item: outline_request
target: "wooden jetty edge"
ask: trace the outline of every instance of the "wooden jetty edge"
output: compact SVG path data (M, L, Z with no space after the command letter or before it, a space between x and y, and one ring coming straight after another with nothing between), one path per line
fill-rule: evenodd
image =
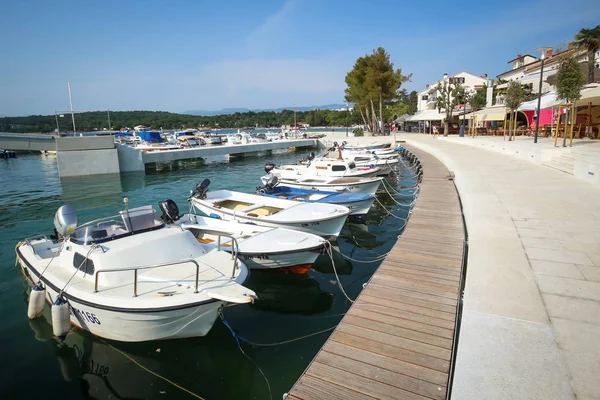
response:
M462 291L464 284L464 261L466 257L466 232L458 193L446 167L432 155L409 146L403 146L421 162L423 175L420 192L405 231L325 344L291 390L287 399L351 399L450 399L454 356L457 344Z

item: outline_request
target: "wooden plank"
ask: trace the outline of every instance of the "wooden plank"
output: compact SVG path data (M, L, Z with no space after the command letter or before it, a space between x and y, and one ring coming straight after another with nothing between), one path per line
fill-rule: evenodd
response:
M453 278L460 280L460 268L456 267L444 267L428 265L417 265L409 263L405 263L400 257L394 256L388 256L380 266L380 267L400 268L404 270L411 270L427 272L436 274L440 277L444 277Z
M408 323L394 324L394 320L391 320L384 316L374 313L365 313L361 315L362 311L358 310L348 315L344 318L344 324L350 324L367 328L380 332L392 334L392 335L402 337L418 342L447 349L451 348L452 342L449 338L445 338L414 330Z
M373 276L369 282L374 282L391 289L397 288L405 290L415 291L421 294L426 294L431 295L432 298L436 296L436 300L443 298L450 300L449 303L456 303L457 294L454 294L440 291L436 289L431 289L414 285L412 281L403 282L387 279L382 273Z
M399 361L389 356L375 353L331 340L323 347L323 351L344 356L351 359L369 364L420 380L431 383L438 387L447 385L447 377L445 373L433 370L403 361ZM426 376L427 380L422 379Z
M392 300L399 301L409 304L416 305L425 308L453 313L455 312L456 306L452 300L448 299L448 304L438 301L441 298L436 298L416 292L397 288L391 289L373 282L371 282L363 292L363 293Z
M378 382L410 392L421 396L425 396L434 399L443 399L445 396L445 386L435 385L432 383L410 377L361 361L355 360L342 355L322 351L317 358L317 361L323 364L343 370L369 379Z
M382 264L379 268L379 270L384 271L388 274L428 282L443 284L448 284L453 285L459 282L461 280L457 277L453 277L445 275L437 275L433 273L416 269L412 269L402 268L401 266L389 264Z
M396 317L428 325L432 328L435 327L448 330L451 333L454 327L454 321L450 321L421 314L399 309L391 309L386 305L367 302L361 302L356 306L361 309L376 312L380 314Z
M403 327L418 332L440 337L440 338L451 339L453 337L450 331L444 328L435 326L410 319L410 315L402 315L399 313L396 315L391 315L384 313L377 312L376 310L356 306L352 310L352 315L370 319L385 323L394 326Z
M378 272L377 276L384 279L388 279L393 282L405 283L409 284L417 290L428 290L440 293L446 293L451 299L458 292L458 288L456 285L448 284L443 284L420 281L417 281L411 278L407 277L402 277L396 276L391 274L383 270Z
M400 399L415 400L422 400L427 398L396 387L378 382L371 379L314 361L308 374L341 386L381 399L396 400Z
M408 351L407 355L401 358L406 361L429 368L444 371L447 365L447 361L451 354L449 350L439 347L426 344L399 336L378 331L365 327L345 323L338 326L336 333L345 333L355 336L369 339L373 342L380 343Z
M303 375L299 380L294 388L294 392L289 396L301 399L326 400L371 400L377 398L332 383L324 381L311 375Z
M435 310L419 306L412 305L412 304L387 298L384 298L376 296L372 296L366 292L361 295L365 297L361 298L362 302L382 305L390 308L391 309L395 309L437 318L453 322L454 324L455 316L455 310L448 312Z

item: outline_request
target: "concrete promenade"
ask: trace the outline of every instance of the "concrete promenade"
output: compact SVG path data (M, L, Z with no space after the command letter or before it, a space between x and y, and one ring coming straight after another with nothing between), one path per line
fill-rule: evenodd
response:
M461 138L437 139L422 135L399 135L410 143L438 157L456 176L456 183L463 203L469 238L469 251L464 306L452 397L458 399L600 399L600 255L600 187L554 169L474 145L478 139ZM523 142L523 149L529 147L531 139Z
M600 186L543 164L522 154L532 149L532 138L520 139L505 146L500 138L433 138L429 135L398 133L397 138L434 155L456 174L455 181L461 198L469 236L469 249L463 312L452 396L457 399L600 399ZM576 150L592 161L598 145L595 141L578 147L556 150L564 154ZM393 141L393 136L381 137L349 138L349 142ZM551 149L549 139L543 139L539 146ZM494 142L501 148L490 148ZM327 138L340 141L339 137Z

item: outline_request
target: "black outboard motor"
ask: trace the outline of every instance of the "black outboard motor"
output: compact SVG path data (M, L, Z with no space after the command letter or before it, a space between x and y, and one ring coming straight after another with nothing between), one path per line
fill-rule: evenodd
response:
M258 193L268 193L272 192L273 188L279 183L278 180L277 176L273 175L272 176L271 175L263 187L257 187L256 189Z
M310 161L311 161L315 158L316 154L313 152L312 152L307 156L307 160Z
M268 174L277 166L273 163L270 162L265 164L264 169L267 174Z
M196 194L198 198L202 199L206 198L206 194L208 187L210 184L210 180L208 179L204 179L198 184L192 194L192 196Z
M161 220L166 223L172 223L180 219L181 215L179 213L179 209L175 202L170 199L159 201L158 205L160 210L162 211Z

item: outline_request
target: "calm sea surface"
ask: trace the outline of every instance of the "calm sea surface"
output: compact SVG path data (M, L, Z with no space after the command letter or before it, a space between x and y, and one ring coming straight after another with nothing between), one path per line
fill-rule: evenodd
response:
M97 399L190 399L195 397L154 375L151 371L206 399L279 399L290 389L331 333L327 332L285 344L265 346L240 344L247 356L243 355L228 328L218 319L207 337L131 344L100 340L82 331L73 331L63 343L53 339L47 305L45 317L30 321L27 317L27 290L19 269L15 267L15 245L24 238L36 234L51 234L55 209L66 203L74 205L80 223L104 216L114 215L123 208L123 198L128 196L131 208L148 204L156 206L158 201L169 198L175 200L183 213L188 209L186 196L203 177L211 180L211 189L231 189L250 192L258 186L265 162L295 162L307 153L289 153L233 160L228 163L202 165L181 163L154 173L59 179L55 156L21 155L17 159L0 160L0 352L3 368L0 378L0 399L48 397L66 399L92 398ZM259 295L255 304L231 307L224 310L225 319L239 335L254 343L271 344L290 340L335 326L350 305L338 288L329 257L321 256L306 276L271 272L252 272L246 284ZM347 222L337 243L338 251L355 259L368 259L390 251L402 227L402 222L390 216L377 203L362 223ZM335 264L343 286L354 299L379 264L350 262L334 251ZM408 209L398 205L384 192L377 197L394 214L405 217ZM411 172L403 171L399 185L408 187L415 182Z

